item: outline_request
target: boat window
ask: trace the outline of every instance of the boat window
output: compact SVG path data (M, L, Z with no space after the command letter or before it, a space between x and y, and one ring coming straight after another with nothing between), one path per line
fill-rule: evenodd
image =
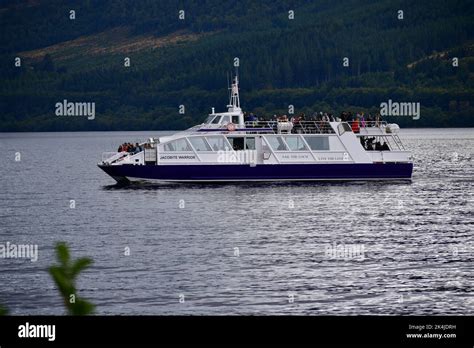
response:
M352 132L352 128L351 127L347 122L343 122L338 125L338 130L340 136L346 132Z
M290 150L295 151L306 151L308 150L303 140L300 136L286 136L284 138L290 149Z
M246 150L255 150L256 148L255 142L255 138L253 137L247 137L246 140Z
M237 151L244 150L244 142L245 138L243 137L229 137L227 139L231 145L234 150Z
M239 116L232 116L232 123L237 124L239 124Z
M209 136L211 137L206 137L206 139L210 145L212 149L212 151L219 151L230 150L230 146L225 137L215 136Z
M215 116L213 115L210 116L209 115L205 122L207 125L207 123L211 123L211 122Z
M189 145L185 138L181 139L178 139L164 144L164 151L192 151L192 150Z
M323 136L305 136L304 138L312 150L329 150L329 137Z
M196 151L211 151L211 148L207 143L204 138L200 137L190 137L189 140Z
M216 124L219 123L221 117L219 116L217 116L217 118L216 116L212 122L212 124Z
M287 148L281 137L268 136L270 137L266 137L266 139L274 151L283 151L287 150Z
M226 124L230 123L231 118L229 117L231 116L223 116L221 122L219 123L224 124Z

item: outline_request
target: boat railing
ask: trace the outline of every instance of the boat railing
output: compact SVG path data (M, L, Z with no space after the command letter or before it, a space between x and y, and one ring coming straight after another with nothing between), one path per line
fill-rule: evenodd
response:
M384 128L387 126L387 122L385 121L359 121L359 124L360 128L375 128L373 127L380 128ZM352 124L353 121L348 121L349 124Z
M122 151L124 152L106 152L102 153L102 163L110 164L128 155L128 152Z
M273 121L249 121L245 122L245 127L247 131L252 132L251 128L260 129L266 129L275 134L281 133L306 134L330 134L335 133L329 122L323 121L277 121L271 120Z
M254 133L258 134L262 133L279 134L283 133L298 134L334 134L335 132L330 123L331 122L320 120L296 120L291 121L285 120L260 120L256 121L245 121L245 129L240 129L234 126L234 130L244 130L249 133ZM387 125L387 121L370 121L360 122L359 120L359 129L370 130L376 130L379 132L385 132ZM229 131L228 123L224 125L218 125L214 128L200 128L200 131ZM351 128L354 121L342 121L348 123Z

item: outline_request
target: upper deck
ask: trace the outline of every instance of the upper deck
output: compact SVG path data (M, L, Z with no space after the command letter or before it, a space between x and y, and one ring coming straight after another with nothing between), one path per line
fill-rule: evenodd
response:
M204 123L201 125L193 127L186 131L190 133L198 132L227 134L236 132L250 134L336 134L336 132L340 135L345 132L353 132L358 136L382 136L386 135L390 136L398 133L398 126L388 124L384 121L369 121L354 127L352 122L345 122L341 121L331 122L319 120L277 121L273 120L267 121L247 121L242 124L235 123L227 121L223 115L221 121L213 123Z
M212 125L214 124L204 124L197 128L191 128L190 130L201 132L244 132L250 134L281 134L285 133L302 134L328 134L335 133L329 122L305 121L294 122L288 121L247 121L242 124L226 123Z

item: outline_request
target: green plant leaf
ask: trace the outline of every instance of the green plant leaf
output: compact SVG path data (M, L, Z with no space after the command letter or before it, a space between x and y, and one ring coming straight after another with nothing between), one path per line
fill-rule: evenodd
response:
M64 266L67 266L69 262L70 258L69 250L65 242L60 242L56 244L56 249L58 261Z
M92 264L94 262L89 258L81 258L76 260L71 268L71 276L74 278L81 272Z
M5 307L0 304L0 316L3 316L8 315L8 311Z
M53 266L49 268L49 272L59 289L62 295L64 296L75 293L76 291L74 285L71 281L71 280L66 273L65 275L64 269L60 267L56 266Z
M51 266L48 270L58 289L63 299L65 305L70 315L84 315L93 314L95 307L95 305L84 299L78 297L75 282L76 277L85 269L93 263L92 259L84 257L73 261L70 258L69 248L65 242L56 243L56 251L59 264ZM74 296L74 303L71 303L70 299L73 294Z
M95 305L94 305L88 301L80 298L76 298L76 302L70 306L72 316L73 315L86 315L93 314L93 313L95 309Z

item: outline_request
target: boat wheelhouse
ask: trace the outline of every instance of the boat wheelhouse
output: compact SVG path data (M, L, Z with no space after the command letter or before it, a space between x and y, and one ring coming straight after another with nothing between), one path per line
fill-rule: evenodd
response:
M374 180L411 180L413 165L410 152L405 149L398 135L399 126L382 122L366 122L356 134L348 122L323 120L311 121L282 119L269 121L244 120L244 115L240 106L238 80L236 75L230 88L230 101L226 112L216 113L214 107L204 123L174 134L150 139L140 144L137 150L132 152L123 151L103 154L99 167L121 184L139 180L151 180L180 182L281 181Z

